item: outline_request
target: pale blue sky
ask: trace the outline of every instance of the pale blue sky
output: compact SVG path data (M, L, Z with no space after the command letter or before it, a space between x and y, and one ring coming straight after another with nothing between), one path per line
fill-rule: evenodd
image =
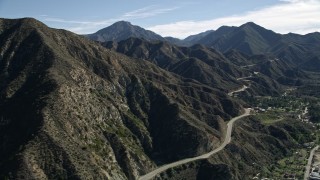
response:
M289 32L304 33L320 30L320 0L216 0L200 0L196 1L186 0L163 0L159 1L151 0L141 0L137 1L121 0L114 1L106 0L92 0L88 1L80 0L9 0L0 0L0 17L5 18L12 18L33 17L43 22L51 27L66 29L80 34L91 33L108 26L117 21L122 20L130 21L131 23L154 31L164 36L172 36L181 38L210 29L216 29L222 25L240 25L250 20L277 32L285 33Z

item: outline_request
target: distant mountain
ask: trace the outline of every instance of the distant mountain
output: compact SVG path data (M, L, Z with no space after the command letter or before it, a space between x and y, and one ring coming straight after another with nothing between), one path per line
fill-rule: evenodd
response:
M230 31L223 31L220 36L215 38L210 41L205 41L199 42L206 45L217 49L223 52L233 49L235 49L250 55L255 54L262 54L266 53L269 48L277 43L281 35L273 32L255 24L251 22L249 22L237 28L227 29ZM204 39L209 39L209 37L204 37Z
M207 36L207 35L216 32L213 30L209 30L195 35L191 35L184 39L183 40L185 43L196 44L203 38Z
M187 38L183 39L182 40L177 38L171 37L165 37L166 40L172 44L180 46L184 46L188 47L193 45L195 44L199 44L199 41L204 37L213 32L215 31L213 30L209 30L198 34L188 36Z
M320 55L320 33L316 32L308 34L305 35L291 34L282 35L282 37L275 46L269 48L268 52L273 54L282 59L283 59L289 63L294 64L298 67L310 71L320 71L320 61L319 63Z
M114 41L118 42L122 40L125 40L131 37L144 39L148 41L153 41L157 40L162 41L166 41L179 46L191 46L196 43L201 39L212 32L214 32L213 30L209 30L195 35L192 35L182 40L174 37L163 37L151 31L145 29L141 27L134 25L133 26L130 22L124 21L120 21L111 25L96 32L96 33L84 35L87 37L92 40L101 42Z
M145 39L149 41L156 40L166 41L165 40L165 39L159 35L151 31L147 30L135 25L133 25L129 22L124 21L120 21L115 23L110 26L100 30L95 33L86 35L86 36L92 40L97 41L103 42L110 41L119 41L127 39L131 37L136 37Z
M291 33L283 35L264 28L252 22L250 22L238 27L226 27L224 26L202 38L197 43L205 45L223 52L227 52L233 49L249 55L268 54L283 60L292 65L307 70L320 71L320 64L317 60L320 56L320 33L312 33L305 35L300 35Z
M233 27L227 26L222 26L215 31L210 32L206 35L201 37L202 38L197 39L197 41L193 41L193 43L208 45L209 45L217 39L222 37L230 33L236 29L238 27L231 26Z
M192 35L182 40L172 37L162 37L144 29L126 22L121 21L107 28L103 29L97 32L106 32L105 37L110 36L110 37L100 41L105 42L106 39L115 39L105 45L132 57L145 59L155 63L161 67L171 71L175 68L175 72L186 77L196 79L203 83L210 85L214 85L225 90L228 89L229 85L233 86L237 84L236 81L229 79L223 75L226 69L223 69L223 73L217 74L220 70L219 66L213 67L218 69L205 72L210 68L204 68L208 63L203 64L196 61L206 62L206 58L211 57L207 53L212 51L205 50L199 53L204 57L194 57L187 53L177 46L183 47L191 47L196 44L201 44L218 50L225 53L226 56L230 55L230 58L225 58L230 66L238 65L243 66L255 64L256 68L270 78L281 81L282 84L299 84L299 78L303 78L307 77L297 69L316 71L320 71L320 65L319 61L320 54L318 50L320 47L319 33L314 33L303 36L304 35L290 34L282 35L266 29L252 22L249 22L238 27L223 26L214 31L210 30L196 35ZM261 54L266 56L262 59L276 58L281 60L280 64L276 65L272 62L269 66L257 67L268 61L258 60L250 56ZM193 66L193 65L203 67L199 69L200 74L206 72L206 76L201 76L197 73L178 70L180 69L188 69L187 66ZM186 61L182 63L181 59L196 58L191 61ZM133 38L115 45L113 43L128 39ZM290 75L288 68L292 72L296 70L299 71ZM149 44L145 41L153 41L155 40L159 41ZM121 38L118 38L120 34L127 34ZM142 33L127 33L129 32L140 32ZM230 77L237 78L235 75ZM143 38L138 40L134 38ZM234 61L230 63L230 59ZM251 70L255 70L252 66ZM134 31L129 30L134 28ZM192 62L194 65L188 63ZM277 68L279 66L281 70Z
M137 38L130 38L126 40L118 42L111 42L104 43L104 46L108 48L124 54L130 57L136 58L149 61L164 69L189 79L193 79L212 87L217 88L226 92L239 86L243 82L238 80L240 79L247 81L252 81L251 86L252 94L264 95L269 94L277 94L281 89L281 85L297 85L301 84L301 81L309 77L302 71L291 64L281 60L273 56L261 55L247 55L236 50L231 50L223 54L216 50L199 44L189 47L181 47L173 45L167 42L149 42L145 40Z
M85 35L89 38L95 41L105 42L110 41L118 42L127 39L131 37L144 39L148 41L165 41L178 46L189 47L195 44L202 44L208 47L216 49L222 52L227 52L233 49L248 55L267 54L277 57L305 70L316 71L320 71L320 64L318 60L320 57L320 33L312 33L305 35L300 35L291 33L284 35L276 33L270 30L268 30L252 22L249 22L238 27L222 26L215 31L211 30L194 35L192 35L182 40L174 37L166 37L164 38L153 32L131 24L125 21L120 21L110 26L100 30L93 34Z
M195 45L191 47L181 47L173 45L167 42L149 42L145 40L137 38L130 38L128 39L117 43L115 42L108 42L103 45L106 47L112 49L131 57L150 61L162 68L180 75L187 78L194 79L204 84L226 91L230 89L234 89L241 86L235 78L248 75L250 73L240 69L226 59L223 54L213 49L210 49L202 45Z

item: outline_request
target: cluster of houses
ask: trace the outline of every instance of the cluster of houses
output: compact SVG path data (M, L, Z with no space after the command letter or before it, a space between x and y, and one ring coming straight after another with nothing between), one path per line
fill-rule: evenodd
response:
M258 113L262 112L266 112L267 110L263 108L259 107L255 107L253 108L254 112L258 112ZM271 108L270 106L270 109L268 108L269 111Z
M320 180L320 168L319 166L315 166L314 168L313 166L309 176L309 180ZM298 120L300 120L302 122L310 124L314 124L308 120L311 118L308 115L308 107L305 107L304 111L300 114L298 116ZM283 175L283 179L290 180L296 180L297 178L295 174L287 173L286 173ZM272 107L268 107L267 109L259 107L255 107L254 106L253 111L257 113L262 113L272 109ZM309 143L304 143L303 146L305 148L310 149L315 146L315 142L307 142ZM259 177L260 173L259 173L252 179L260 179ZM267 180L270 178L263 178L263 180Z
M309 180L320 180L320 170L319 166L314 166L316 167L313 167L309 177Z
M308 143L304 143L303 146L305 148L311 149L315 144L315 142L306 142Z
M298 115L298 119L302 121L303 122L308 123L312 123L310 122L309 122L310 116L307 115L308 111L308 108L306 107L303 113Z

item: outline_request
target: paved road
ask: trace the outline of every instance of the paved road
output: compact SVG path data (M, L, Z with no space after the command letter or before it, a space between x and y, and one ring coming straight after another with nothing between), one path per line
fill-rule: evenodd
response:
M312 149L310 153L310 155L308 159L308 163L307 163L305 172L304 176L304 180L308 180L309 178L310 171L313 157L315 152L319 147L318 145Z
M255 64L248 64L250 65L241 66L241 68L251 67L257 65Z
M160 167L152 171L147 174L140 177L139 180L148 180L154 177L164 171L170 168L176 167L187 163L201 159L206 159L213 155L214 154L222 150L226 145L230 143L231 139L232 130L234 122L246 116L249 116L250 114L250 108L247 108L243 114L239 116L233 118L229 121L227 125L227 129L226 136L223 143L217 148L207 153L196 157L183 159L166 165Z
M238 82L240 80L244 80L252 77L254 76L251 75L246 77L237 78Z
M243 85L243 87L237 90L229 92L228 95L231 96L235 93L237 93L243 91L249 87L245 85Z

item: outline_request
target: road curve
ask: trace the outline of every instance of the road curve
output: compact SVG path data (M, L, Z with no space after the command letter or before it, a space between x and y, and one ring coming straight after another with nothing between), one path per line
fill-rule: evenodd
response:
M308 180L309 178L310 171L313 157L315 152L319 147L318 145L312 149L310 153L310 155L308 159L308 163L307 163L305 172L304 176L304 180Z
M212 155L222 150L225 146L231 142L231 138L232 130L234 122L242 118L250 115L250 108L246 108L244 113L243 114L233 118L228 122L227 126L227 130L226 135L222 144L217 148L207 153L196 157L183 159L169 164L164 165L138 178L140 180L148 180L154 177L164 171L170 168L176 167L190 162L202 159L206 159L210 157Z
M231 96L235 93L241 92L247 89L249 87L245 85L243 85L243 87L237 90L229 92L228 95Z

